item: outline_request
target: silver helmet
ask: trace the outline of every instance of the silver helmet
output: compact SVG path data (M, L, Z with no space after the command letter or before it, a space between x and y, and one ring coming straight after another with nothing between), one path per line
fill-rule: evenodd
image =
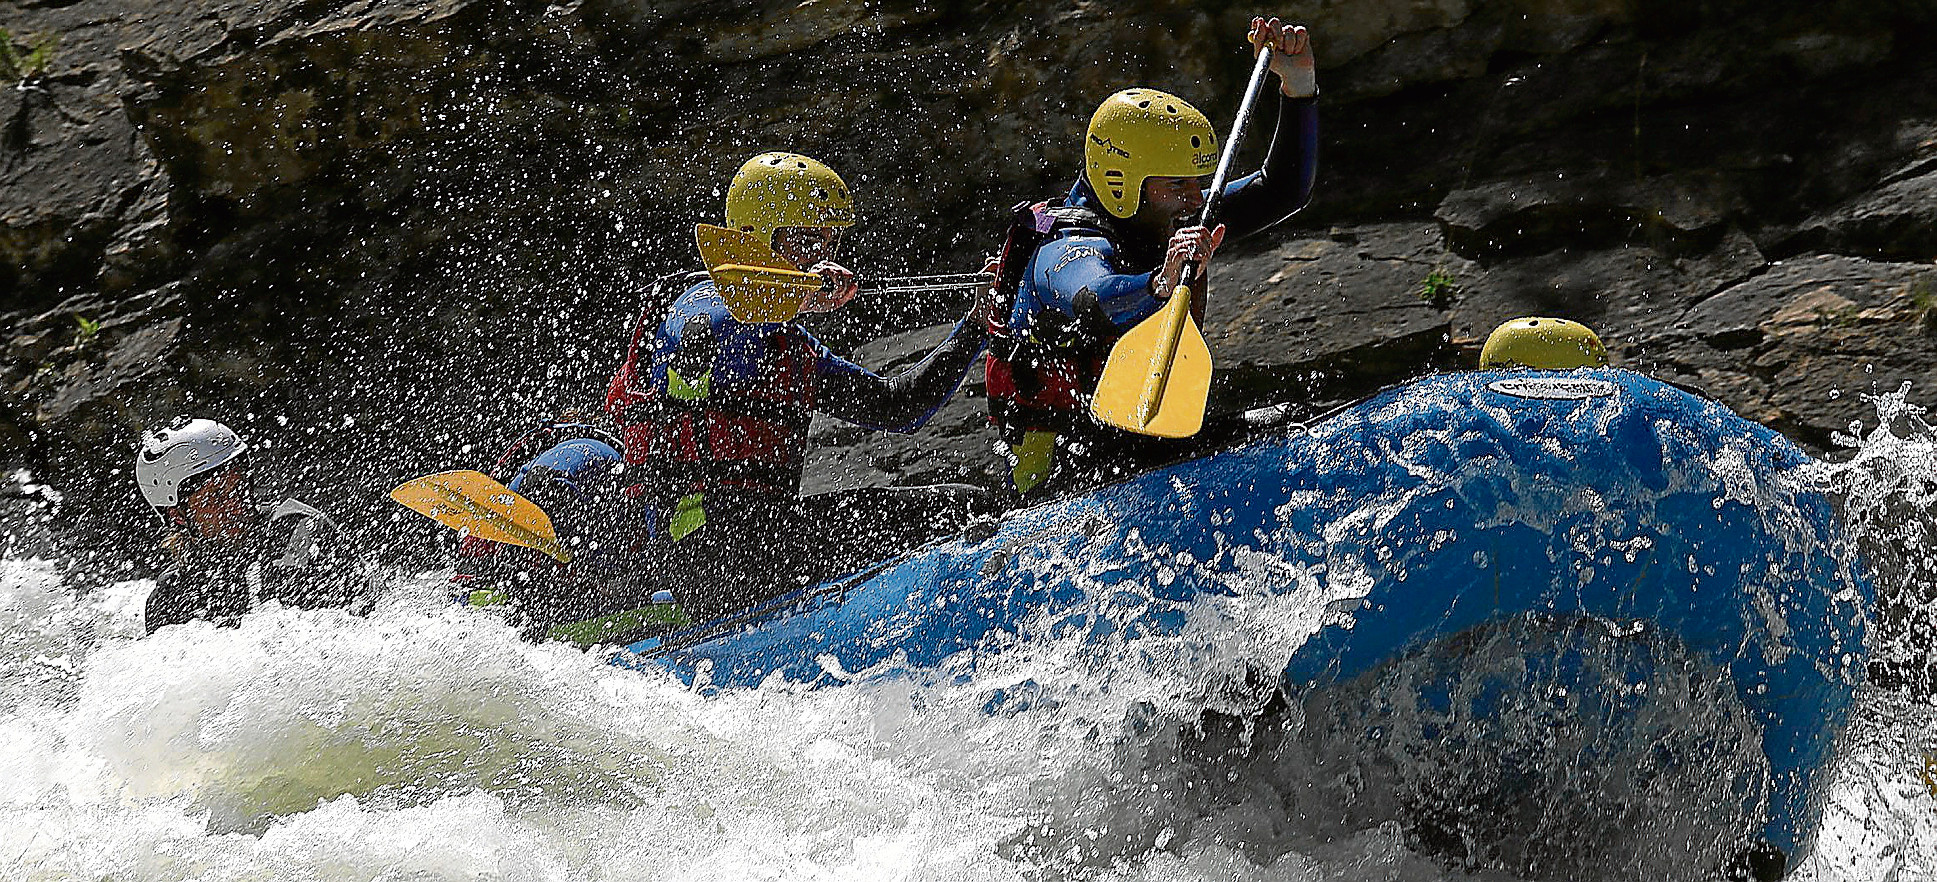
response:
M247 446L237 434L222 424L209 419L192 419L173 427L144 435L141 449L136 458L135 477L144 499L158 511L177 506L185 482L195 476L212 471L245 452Z

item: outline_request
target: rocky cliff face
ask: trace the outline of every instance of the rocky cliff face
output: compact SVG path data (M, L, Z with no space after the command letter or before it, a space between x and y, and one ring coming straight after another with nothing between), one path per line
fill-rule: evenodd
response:
M863 200L854 264L878 272L972 269L997 240L1007 205L1065 190L1078 166L1081 129L1097 99L1124 85L1151 84L1194 98L1223 126L1249 66L1238 35L1249 12L1214 3L817 0L716 3L621 0L290 0L189 4L143 0L0 1L12 51L0 56L0 235L0 460L24 464L65 490L70 521L113 532L146 523L123 470L139 430L187 411L219 417L269 443L288 480L348 512L387 516L380 493L401 478L477 458L528 420L598 400L647 278L690 265L690 223L715 217L721 187L741 160L760 149L798 148L842 168ZM1352 396L1423 370L1464 364L1493 324L1520 313L1570 316L1599 328L1625 364L1692 385L1818 449L1864 411L1855 394L1937 380L1937 200L1937 65L1915 40L1937 23L1932 2L1771 4L1722 0L1344 0L1291 3L1277 11L1314 27L1324 89L1318 198L1293 224L1232 248L1216 269L1208 334L1220 364L1219 406ZM818 487L994 474L976 401L963 399L924 435L884 440L826 428L812 483ZM946 319L958 303L862 303L826 334L845 347ZM892 340L868 351L891 362Z

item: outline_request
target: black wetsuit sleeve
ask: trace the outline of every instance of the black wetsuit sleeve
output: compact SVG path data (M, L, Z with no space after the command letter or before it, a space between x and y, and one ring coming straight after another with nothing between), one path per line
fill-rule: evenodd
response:
M1316 177L1317 139L1317 97L1291 98L1280 94L1277 123L1264 165L1257 173L1228 184L1216 220L1227 226L1227 236L1234 238L1250 235L1280 223L1304 207L1310 200Z
M954 391L989 341L989 333L980 321L966 319L958 323L951 335L918 363L891 377L881 377L847 360L829 354L821 360L816 410L845 421L885 431L911 433L927 422Z
M190 576L184 572L185 565L177 560L155 578L155 587L144 603L144 622L146 633L152 633L162 627L187 622L207 615L207 599L191 595L188 589Z

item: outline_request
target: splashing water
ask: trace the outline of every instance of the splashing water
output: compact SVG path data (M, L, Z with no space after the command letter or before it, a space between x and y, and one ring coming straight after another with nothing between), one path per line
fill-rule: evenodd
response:
M1319 575L1234 545L1226 558L1236 591L1184 603L1181 626L1165 640L1037 640L1016 651L955 657L932 671L858 676L841 688L811 690L784 682L704 697L665 673L614 668L603 655L528 643L491 617L435 603L424 579L395 579L396 597L368 616L265 608L231 629L189 624L140 638L141 581L77 595L45 561L0 560L0 864L7 878L597 879L1362 880L1506 878L1499 865L1544 868L1535 875L1592 878L1603 868L1577 866L1580 837L1617 827L1632 836L1623 879L1673 873L1680 855L1703 847L1683 824L1740 814L1771 785L1721 673L1683 659L1673 640L1610 625L1516 617L1465 635L1463 646L1427 648L1288 707L1265 675L1358 590L1350 567ZM1937 711L1897 690L1865 691L1835 767L1816 848L1798 861L1791 878L1841 881L1937 878L1937 805L1923 777ZM1899 598L1876 637L1879 658L1910 666L1931 626L1928 512L1937 495L1937 439L1902 392L1876 399L1880 427L1851 433L1852 457L1812 475L1838 495L1879 572L1879 593ZM1546 642L1558 647L1615 646L1589 654L1585 674L1530 667L1521 649ZM1161 586L1115 583L1086 607L1084 629L1110 619L1125 591L1149 607ZM1589 721L1572 715L1609 683L1633 690L1634 713ZM1532 841L1503 841L1486 819L1544 831ZM1569 793L1613 791L1630 798L1573 805ZM1101 566L1045 552L1040 568ZM1518 714L1495 714L1500 695L1522 696ZM1668 766L1696 766L1701 777L1661 775ZM1172 552L1124 545L1153 560Z

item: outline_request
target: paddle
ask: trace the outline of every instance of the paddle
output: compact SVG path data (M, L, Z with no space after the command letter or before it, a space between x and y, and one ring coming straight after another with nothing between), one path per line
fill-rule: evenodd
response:
M1177 286L1162 309L1127 332L1114 345L1100 377L1091 413L1103 422L1135 433L1178 439L1194 435L1202 426L1212 369L1208 347L1190 311L1192 292L1187 283ZM1198 225L1210 228L1222 199L1230 164L1250 118L1252 108L1270 62L1272 49L1265 45L1258 54L1251 77L1217 167ZM1196 261L1185 264L1181 278L1189 279L1195 274Z
M532 502L484 474L475 471L459 470L430 475L406 482L391 491L391 498L410 509L468 535L492 541L535 549L563 563L570 563L574 555L559 543L549 517Z
M795 316L804 295L799 289L809 278L816 288L824 281L818 275L803 273L773 252L770 244L747 232L708 224L697 224L695 236L702 259L733 316L740 321L750 323L787 321Z
M733 317L748 324L786 321L796 316L805 297L828 286L827 280L817 274L799 271L750 233L701 223L695 231L703 262ZM992 282L992 275L981 273L862 279L859 286L864 291L890 293L969 289Z

